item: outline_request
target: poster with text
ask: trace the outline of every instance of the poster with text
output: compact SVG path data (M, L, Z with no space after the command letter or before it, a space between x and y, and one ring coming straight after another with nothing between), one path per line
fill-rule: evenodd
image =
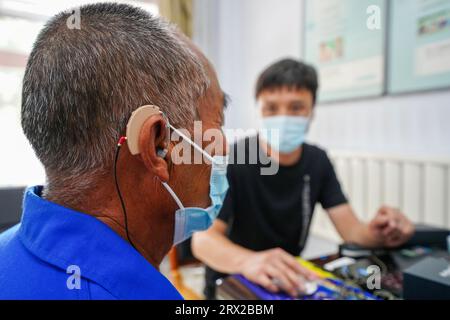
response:
M383 0L307 0L305 10L305 61L314 65L318 71L320 84L319 95L319 102L325 102L348 99L377 96L382 95L385 90L385 45L387 2Z
M390 65L388 87L389 93L399 93L450 87L450 0L396 0L392 2L390 47L389 51Z

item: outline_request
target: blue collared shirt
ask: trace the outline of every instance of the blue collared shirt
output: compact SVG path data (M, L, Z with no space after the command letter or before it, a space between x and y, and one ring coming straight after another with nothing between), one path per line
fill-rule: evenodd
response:
M40 197L42 187L32 187L26 190L23 205L23 213L21 223L0 234L0 299L183 299L170 282L127 242L105 224L93 217L55 204Z

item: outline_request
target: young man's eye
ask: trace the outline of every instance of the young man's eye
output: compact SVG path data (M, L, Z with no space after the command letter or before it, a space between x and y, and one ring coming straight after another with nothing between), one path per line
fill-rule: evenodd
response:
M293 111L300 111L304 109L304 106L300 104L292 104L290 109Z
M268 112L272 113L277 111L277 107L275 105L271 104L267 105L266 105L264 109L265 109L266 112Z

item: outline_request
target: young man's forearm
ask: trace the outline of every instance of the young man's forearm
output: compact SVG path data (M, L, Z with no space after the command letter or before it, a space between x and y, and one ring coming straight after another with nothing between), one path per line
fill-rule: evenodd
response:
M370 230L368 224L362 222L355 214L353 210L349 204L344 204L328 209L329 215L339 234L345 242L349 243L353 243L361 246L368 247L376 247L381 245L382 241L376 237L374 235Z
M193 253L196 257L217 271L232 274L241 272L244 261L254 252L234 243L220 233L212 230L205 231L194 234L192 243Z
M378 239L371 233L367 224L360 222L358 224L348 229L352 231L350 231L348 237L343 237L346 242L350 242L364 247L373 248L378 247L382 245L381 239Z

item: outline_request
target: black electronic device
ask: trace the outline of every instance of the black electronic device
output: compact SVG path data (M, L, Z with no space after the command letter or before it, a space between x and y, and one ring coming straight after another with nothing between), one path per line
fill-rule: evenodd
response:
M394 263L397 270L403 271L413 265L419 262L427 257L436 257L434 258L445 257L449 256L447 250L443 250L439 248L435 248L420 246L412 246L414 247L404 248L390 252L390 256Z
M426 257L417 263L406 269L403 273L403 299L420 300L450 300L450 259L431 257Z
M421 224L415 224L415 230L414 234L410 240L406 243L405 243L404 247L421 246L433 247L442 249L447 251L447 238L450 234L450 230L442 228Z

